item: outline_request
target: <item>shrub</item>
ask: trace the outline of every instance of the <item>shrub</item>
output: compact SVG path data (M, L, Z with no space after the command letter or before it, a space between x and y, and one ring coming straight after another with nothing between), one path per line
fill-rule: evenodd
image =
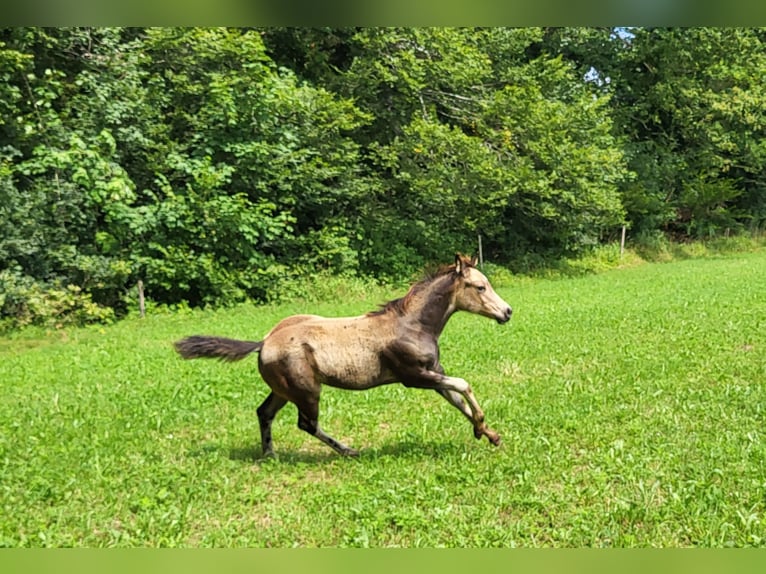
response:
M632 242L636 251L640 257L648 261L669 261L672 257L670 251L671 243L667 236L662 232L658 230L651 230L649 231L640 231Z
M30 325L34 325L59 328L68 325L80 326L92 323L106 323L114 319L113 309L96 304L88 293L83 293L80 287L73 285L46 285L16 271L4 270L0 272L0 332Z

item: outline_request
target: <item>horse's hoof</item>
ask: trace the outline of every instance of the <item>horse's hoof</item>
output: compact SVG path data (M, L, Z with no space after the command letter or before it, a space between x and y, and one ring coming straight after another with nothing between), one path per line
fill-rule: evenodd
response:
M501 442L501 438L497 433L493 432L488 432L486 435L490 443L494 445L495 446L500 446Z
M342 452L343 456L352 457L352 458L359 457L360 453L361 452L355 449L349 448Z

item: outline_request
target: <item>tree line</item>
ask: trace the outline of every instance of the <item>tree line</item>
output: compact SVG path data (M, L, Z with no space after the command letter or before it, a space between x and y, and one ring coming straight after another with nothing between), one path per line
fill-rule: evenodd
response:
M6 327L51 320L94 322L125 314L130 290L141 278L154 302L170 304L217 305L278 298L284 283L323 272L381 279L401 278L460 249L471 252L480 233L486 256L513 269L529 261L576 255L616 236L623 224L637 240L663 234L683 238L763 230L766 219L766 29L744 28L0 28L0 319Z

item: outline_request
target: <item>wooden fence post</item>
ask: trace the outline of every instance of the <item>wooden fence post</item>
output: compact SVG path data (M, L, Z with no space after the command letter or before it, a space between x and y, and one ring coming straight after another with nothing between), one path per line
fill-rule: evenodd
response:
M145 303L144 286L143 281L139 279L137 285L138 289L139 305L140 318L144 318L145 314Z
M478 234L478 248L479 266L483 273L484 268L483 267L483 258L482 239L481 234Z
M623 224L621 233L620 252L620 258L622 258L624 253L626 234L626 226L624 225Z

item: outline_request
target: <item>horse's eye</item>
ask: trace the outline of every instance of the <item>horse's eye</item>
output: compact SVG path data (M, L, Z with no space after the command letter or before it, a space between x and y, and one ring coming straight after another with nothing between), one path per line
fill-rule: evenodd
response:
M476 288L478 292L482 293L482 292L486 291L486 287L482 285L478 285Z

